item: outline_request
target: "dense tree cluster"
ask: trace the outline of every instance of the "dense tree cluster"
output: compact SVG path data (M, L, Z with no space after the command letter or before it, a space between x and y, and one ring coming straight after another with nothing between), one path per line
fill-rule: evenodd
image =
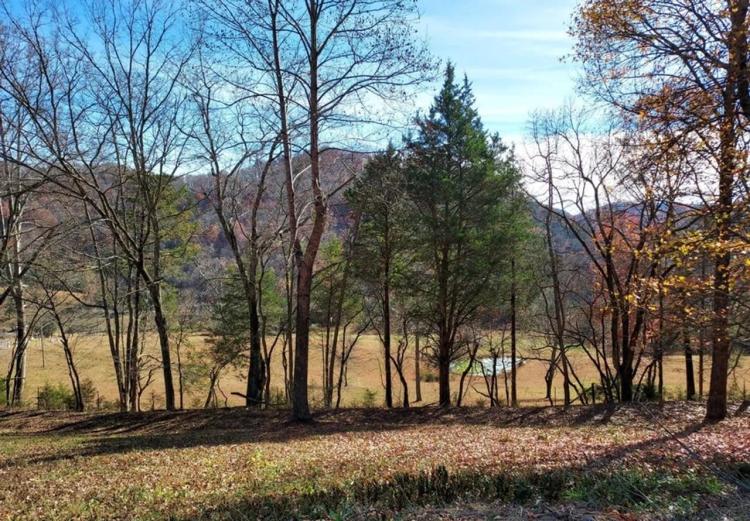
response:
M6 11L0 26L0 260L0 302L14 328L12 353L5 379L5 400L12 406L23 404L29 339L39 333L60 338L77 410L86 406L70 334L104 332L122 411L139 410L144 392L160 373L166 409L184 408L185 393L196 382L207 382L205 407L228 403L220 378L229 367L246 369L246 406L289 405L298 421L310 419L309 361L320 345L322 406L339 407L353 353L364 334L376 334L381 344L385 406L394 407L398 381L402 407L421 401L421 363L437 370L440 406L462 405L470 377L480 374L490 405L518 405L518 369L523 357L545 362L546 399L553 403L553 380L562 378L564 404L664 398L664 355L684 353L687 399L703 398L704 358L711 353L708 418L726 417L728 377L747 344L747 123L750 107L747 0L696 2L685 0L588 0L579 7L571 31L578 40L575 56L584 68L583 88L598 108L566 107L533 115L523 156L483 128L469 81L447 64L441 88L427 113L411 114L407 103L432 76L435 63L415 34L416 2L400 0L109 0L105 2L63 2L51 8L35 2ZM572 351L583 350L599 381L585 380L571 358ZM189 332L209 335L206 350L187 350ZM149 332L158 337L159 357L144 349ZM282 364L284 381L272 386L272 363ZM519 330L533 343L529 353L519 354ZM693 354L699 354L696 387Z

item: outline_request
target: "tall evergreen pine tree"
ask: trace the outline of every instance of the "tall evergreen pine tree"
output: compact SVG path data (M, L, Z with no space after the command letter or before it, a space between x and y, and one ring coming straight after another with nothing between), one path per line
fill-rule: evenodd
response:
M414 276L420 280L412 286L422 294L420 301L429 303L424 312L436 339L435 356L439 371L439 403L443 406L450 406L450 364L465 353L465 344L460 337L461 329L477 317L480 309L498 299L500 280L499 271L509 253L503 249L512 239L518 200L519 174L511 153L497 136L490 136L485 130L474 106L475 102L468 79L458 84L453 66L449 64L445 73L445 81L427 116L417 119L418 133L407 140L408 160L406 171L406 183L413 214L411 221L414 227L413 245L419 262Z

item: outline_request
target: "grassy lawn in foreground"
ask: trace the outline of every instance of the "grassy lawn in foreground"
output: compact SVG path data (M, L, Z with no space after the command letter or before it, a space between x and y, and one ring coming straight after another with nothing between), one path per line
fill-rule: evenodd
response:
M250 412L242 409L102 415L61 413L7 412L0 415L0 517L11 519L145 519L370 518L385 517L461 519L467 511L504 512L509 508L550 509L572 506L595 511L608 520L615 510L633 512L638 517L688 519L715 514L731 519L750 504L741 492L750 477L750 418L746 415L714 425L701 425L701 405L672 403L659 406L540 408L509 410L420 408L409 411L364 409L317 413L313 424L290 424L287 411ZM482 507L447 507L478 502Z

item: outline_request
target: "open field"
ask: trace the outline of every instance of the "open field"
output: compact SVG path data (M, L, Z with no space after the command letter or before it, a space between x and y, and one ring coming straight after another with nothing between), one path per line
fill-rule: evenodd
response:
M344 388L342 402L344 406L380 405L384 402L382 354L380 344L376 335L366 335L361 339L350 360L348 372L348 385ZM109 350L104 336L90 335L73 336L74 355L82 379L90 378L103 401L115 401L117 396ZM31 344L28 359L26 403L33 408L37 390L46 383L69 385L62 349L56 340L48 338L44 340L34 339ZM544 405L544 375L547 365L542 361L529 359L518 370L519 398L524 405ZM665 387L668 399L684 396L684 358L676 353L665 357ZM242 399L231 392L245 393L246 368L226 368L221 381L221 388L227 396L227 406L241 405ZM322 364L319 346L312 340L310 361L310 391L313 402L320 400L322 393L321 378ZM571 362L580 379L588 384L597 380L596 372L585 354L578 349L570 353ZM750 388L750 357L744 357L730 380L735 394L740 395L745 388ZM202 380L192 383L186 390L184 407L198 407L204 404L208 383ZM152 384L143 394L143 408L160 407L162 402L162 381L158 370ZM437 402L438 389L437 381L424 381L434 370L423 362L422 373L423 406ZM481 405L489 401L477 391L486 392L482 378L474 377L470 382L470 389L464 401L465 405ZM189 359L189 352L200 353L208 339L205 335L193 334L183 349L183 360ZM274 353L272 388L281 389L284 381L280 347ZM407 359L410 398L414 401L413 357ZM147 352L158 356L157 339L151 335L147 340ZM401 404L401 386L394 371L394 402ZM521 354L530 358L537 356L532 352L530 342L521 342ZM9 349L0 349L0 367L8 365ZM554 394L560 402L562 398L561 382L559 378L554 384ZM706 357L705 388L707 393L711 358ZM452 383L452 392L457 392L459 376L455 374ZM695 362L697 380L697 355Z
M348 384L344 389L342 402L344 406L380 405L384 402L382 354L380 344L376 335L366 335L361 339L350 360L348 372ZM90 335L73 336L76 362L82 379L90 378L103 400L114 401L117 395L109 349L104 336ZM26 403L33 408L37 390L46 383L69 385L62 349L55 339L34 339L29 350L28 361ZM544 383L545 363L538 360L528 360L518 369L519 400L526 405L544 405ZM665 387L668 399L684 396L684 358L676 353L665 357ZM241 405L242 399L231 392L245 393L246 368L228 369L222 374L221 387L227 397L227 406ZM322 363L319 345L313 339L310 360L310 382L313 405L322 395L321 379ZM571 351L570 359L580 379L588 384L598 380L595 370L585 354L579 350ZM750 384L750 357L744 357L730 380L736 399ZM160 407L162 403L162 381L157 370L152 384L143 394L143 408ZM422 405L437 403L438 389L436 381L424 381L426 376L436 372L423 362L422 373ZM198 381L188 387L185 398L185 407L201 407L205 401L207 381ZM464 401L465 405L481 405L489 401L477 391L486 392L482 378L474 377L470 382L470 389ZM199 353L205 347L206 335L195 334L189 337L187 345L183 349L183 360L188 359L191 351ZM284 383L280 347L274 353L272 388L280 389ZM414 401L413 357L407 360L410 398ZM147 351L158 357L157 340L153 335L147 339ZM401 386L394 371L394 402L401 404ZM534 357L529 340L521 342L521 355ZM7 367L10 350L0 348L0 367ZM711 358L706 357L705 388L707 393ZM562 400L561 380L557 379L554 388L558 401ZM452 392L457 392L459 376L455 375L452 382ZM695 355L696 380L698 362Z
M669 403L612 407L528 408L513 410L415 408L411 410L356 409L317 413L310 424L289 423L284 411L251 412L241 408L168 413L161 411L127 414L0 412L0 519L255 519L259 518L356 519L482 519L498 517L502 519L745 519L750 505L750 418L747 414L713 425L700 424L704 409L697 404Z

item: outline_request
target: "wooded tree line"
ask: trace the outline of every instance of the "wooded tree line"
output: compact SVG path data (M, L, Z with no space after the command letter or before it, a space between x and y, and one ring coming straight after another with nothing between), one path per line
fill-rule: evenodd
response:
M728 380L746 347L747 276L745 132L748 110L747 2L699 3L677 0L584 2L574 18L575 56L586 72L581 84L597 108L568 107L532 115L524 151L511 149L482 125L468 79L459 79L449 63L431 108L402 124L410 100L434 75L435 63L416 32L417 2L397 0L110 0L8 9L0 31L0 159L3 169L1 302L10 312L15 337L5 382L6 402L18 406L23 397L29 339L38 330L54 329L64 351L77 409L85 407L70 334L85 326L104 331L122 410L136 410L156 373L161 372L166 409L182 408L189 381L199 372L208 382L205 406L221 403L221 374L230 367L247 368L246 406L289 403L297 420L310 419L308 360L321 356L324 407L339 407L351 356L363 334L376 333L381 343L385 404L392 408L399 384L402 407L421 400L420 363L436 368L440 405L461 404L478 363L489 404L518 405L519 330L534 341L533 357L546 362L546 398L553 402L553 380L562 379L565 404L664 397L663 357L678 350L684 354L687 398L703 397L704 360L711 359L708 418L726 416ZM595 386L580 377L569 354L582 349L599 376ZM198 360L185 348L188 332L208 329L212 340ZM280 355L285 381L272 387L271 360ZM158 336L159 357L145 351L146 333ZM693 355L698 353L698 386L694 378Z

